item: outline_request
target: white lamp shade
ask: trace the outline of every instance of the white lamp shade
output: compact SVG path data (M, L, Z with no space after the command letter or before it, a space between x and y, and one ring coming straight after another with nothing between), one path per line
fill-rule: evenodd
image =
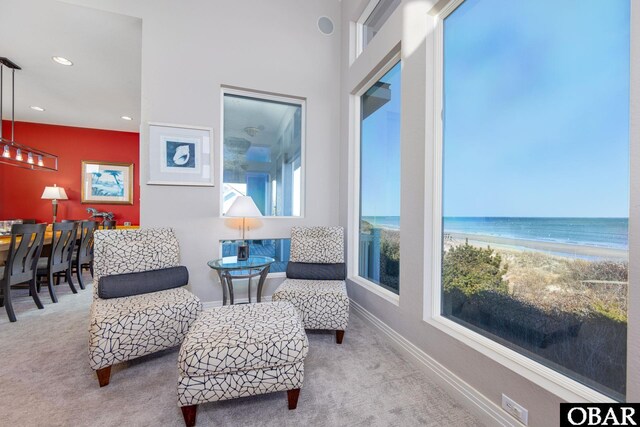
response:
M43 193L40 199L47 199L54 200L52 199L61 200L68 200L66 192L63 188L55 186L46 186Z
M234 201L224 216L231 217L260 217L263 215L261 213L250 196L238 196Z

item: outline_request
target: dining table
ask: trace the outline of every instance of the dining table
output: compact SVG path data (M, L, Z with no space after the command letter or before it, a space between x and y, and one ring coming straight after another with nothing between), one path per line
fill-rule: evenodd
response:
M9 249L11 238L10 234L5 236L0 236L0 266L3 266L5 264ZM49 223L45 232L44 241L43 254L50 252L50 248L52 241L53 232L52 231L52 225ZM140 226L126 226L116 226L116 229L120 230L125 229L138 229Z

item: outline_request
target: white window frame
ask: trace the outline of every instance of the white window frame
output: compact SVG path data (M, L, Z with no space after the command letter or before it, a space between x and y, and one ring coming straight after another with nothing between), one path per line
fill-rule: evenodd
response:
M260 218L279 219L304 219L306 208L306 147L306 98L286 95L276 94L261 91L245 89L227 86L222 86L221 90L220 107L221 120L220 125L220 141L218 153L219 175L220 182L219 199L220 206L219 213L219 218L226 218L223 212L224 200L224 103L225 95L236 95L253 98L260 100L271 101L300 105L301 109L301 144L300 159L301 167L300 190L300 216L284 216L266 215ZM269 180L269 186L271 186L271 180Z
M358 57L363 51L365 47L364 44L364 24L370 16L374 10L382 0L370 0L363 12L360 16L356 23L356 57Z
M431 264L431 276L425 268L424 284L431 284L431 289L426 288L424 304L424 321L536 384L569 402L617 402L615 400L558 372L449 319L441 315L442 217L442 179L443 167L442 162L443 142L443 91L444 19L466 0L452 0L437 14L434 42L434 141L432 154L427 152L426 163L433 162L433 188L432 223L425 223L425 229L432 227L433 242L425 241L426 245L432 243L431 259L425 258L425 265ZM427 204L426 212L430 211Z
M351 142L350 147L352 151L351 176L351 194L349 198L350 226L349 252L348 275L349 280L397 306L399 305L400 296L359 275L360 203L360 180L361 120L361 96L400 61L402 71L401 55L398 51L389 61L385 62L371 78L359 85L360 89L350 95L350 101L352 105L351 130Z

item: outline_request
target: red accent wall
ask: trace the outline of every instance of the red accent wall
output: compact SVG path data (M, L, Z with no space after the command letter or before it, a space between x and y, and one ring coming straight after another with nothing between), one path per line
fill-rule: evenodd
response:
M126 221L139 226L140 211L139 204L140 195L139 176L139 134L135 133L21 122L15 122L15 141L58 155L58 172L39 171L23 169L0 163L0 220L34 218L41 222L52 222L52 204L50 200L42 200L41 196L45 186L56 184L65 189L69 200L59 202L57 221L68 219L86 219L90 216L86 211L86 207L93 207L101 211L113 212L117 223L121 225ZM84 160L134 163L133 205L97 204L81 204L81 162ZM10 122L3 121L3 135L10 138Z

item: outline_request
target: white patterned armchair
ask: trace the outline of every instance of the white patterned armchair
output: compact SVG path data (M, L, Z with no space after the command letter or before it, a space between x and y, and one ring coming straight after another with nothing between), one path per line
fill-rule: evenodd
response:
M293 227L291 233L291 245L290 258L287 269L287 278L278 288L273 295L273 301L283 300L291 302L301 314L305 329L313 329L336 330L336 342L341 345L348 322L349 314L349 300L345 284L346 270L344 259L344 233L342 227Z
M145 272L179 266L179 245L172 229L111 230L96 231L94 237L94 298L91 308L90 321L89 360L92 369L96 370L101 388L109 384L111 368L114 364L130 360L181 344L190 326L202 309L201 303L195 295L182 287L123 297L101 298L98 289L101 278L127 277L126 273Z

